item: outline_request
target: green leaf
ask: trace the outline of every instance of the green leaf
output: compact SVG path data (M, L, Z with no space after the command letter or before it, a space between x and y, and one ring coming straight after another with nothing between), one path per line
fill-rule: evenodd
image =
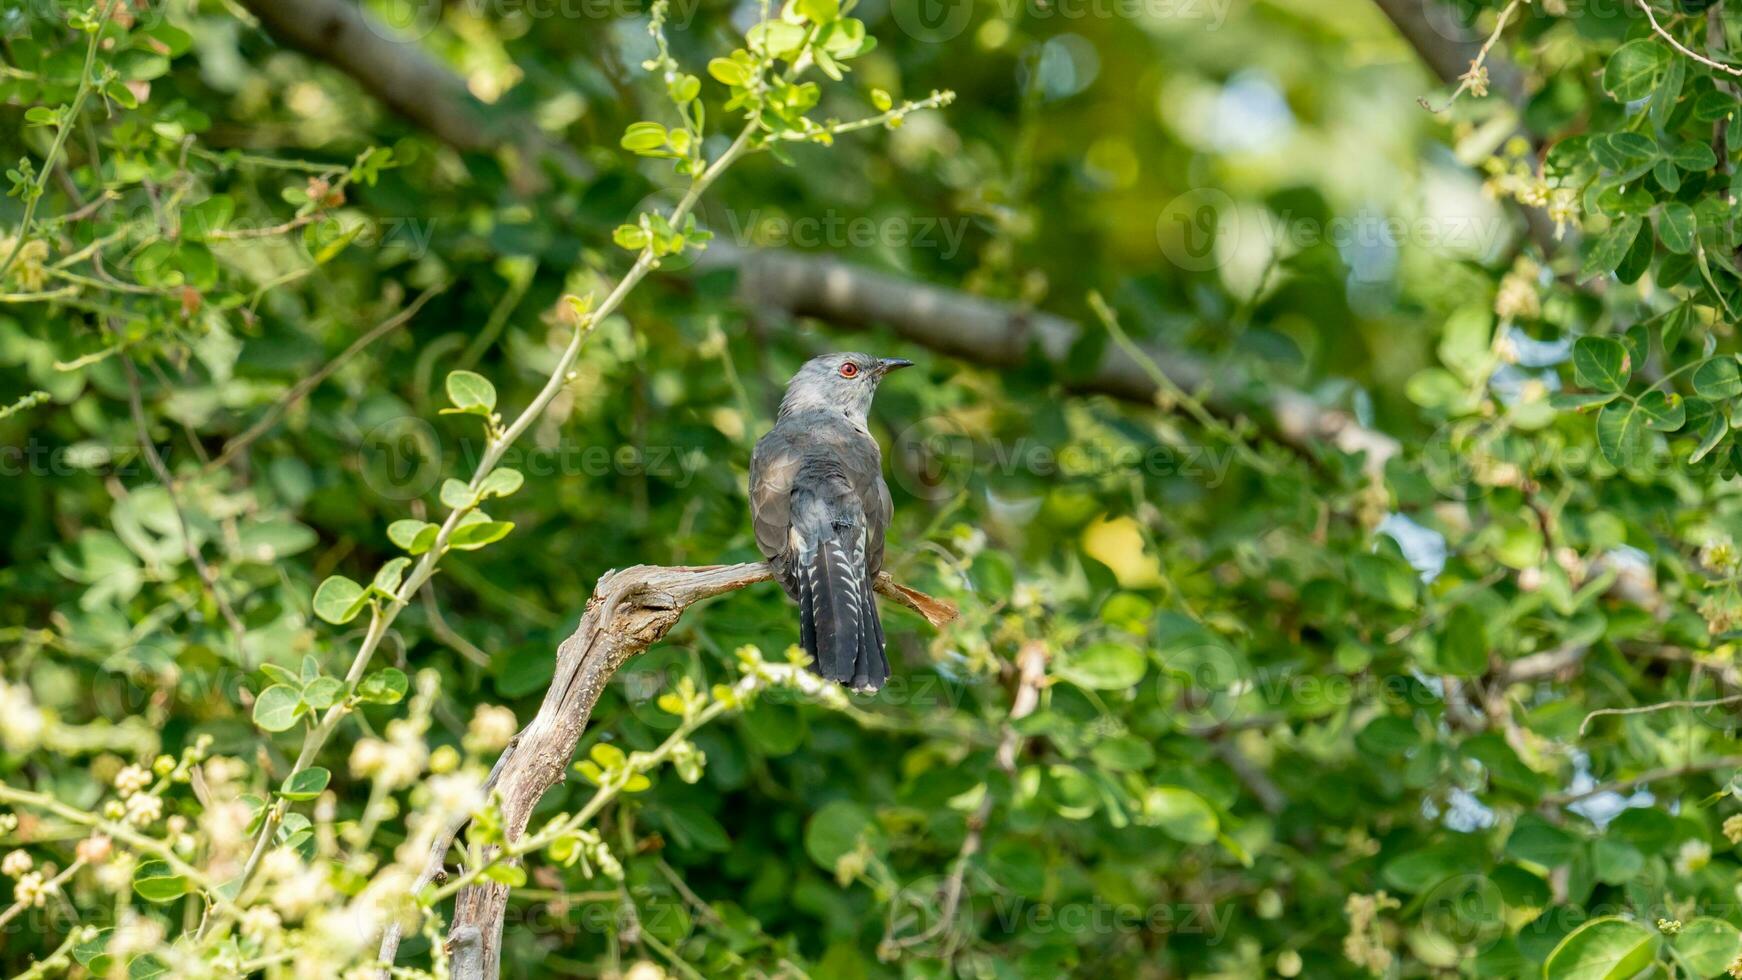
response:
M310 767L290 775L281 788L279 795L288 800L297 801L313 800L325 790L330 780L330 774L327 769L320 767Z
M515 526L513 522L485 520L478 522L463 524L455 529L449 539L450 547L462 550L476 550L505 537Z
M1638 39L1623 45L1609 58L1602 76L1603 88L1619 102L1634 102L1651 94L1656 74L1663 69L1670 56L1664 47L1651 39Z
M1723 975L1733 960L1742 953L1742 934L1736 926L1722 919L1702 916L1686 922L1681 933L1673 938L1672 945L1679 958L1688 966L1696 977L1715 977Z
M1082 687L1097 690L1119 690L1134 687L1143 679L1148 667L1148 659L1144 651L1130 645L1111 641L1103 641L1061 654L1055 666L1058 675Z
M840 15L840 7L839 0L797 0L795 6L798 13L814 23L825 24L835 21Z
M300 713L301 703L301 693L298 689L285 684L275 684L261 692L254 702L253 719L255 724L264 731L275 733L287 730L293 725Z
M1597 879L1607 884L1622 884L1637 875L1644 868L1645 860L1643 854L1631 843L1616 837L1602 837L1592 844L1592 866Z
M398 589L403 578L405 570L410 566L410 559L405 557L396 557L385 563L375 576L372 582L372 587L384 593L391 595Z
M1724 440L1730 429L1729 421L1722 412L1714 412L1707 420L1701 432L1699 444L1688 460L1692 464L1697 464L1717 448Z
M740 88L748 82L748 75L745 67L735 60L727 58L715 58L709 61L707 68L710 75L721 83Z
M626 764L626 755L620 748L610 743L602 742L594 745L589 751L589 758L604 770L609 771L621 768Z
M1670 153L1669 158L1678 168L1692 172L1703 172L1712 170L1717 164L1716 154L1707 143L1697 140L1689 140L1679 145Z
M1608 230L1590 240L1581 270L1581 279L1590 279L1613 273L1627 256L1642 226L1642 219L1636 215L1628 215L1614 221Z
M1667 248L1678 254L1689 254L1694 247L1697 235L1697 222L1692 208L1680 202L1667 202L1659 211L1657 226L1658 234Z
M1452 676L1477 677L1487 670L1489 655L1489 637L1486 617L1472 606L1460 605L1453 609L1446 621L1439 648L1439 670Z
M387 532L389 539L397 546L415 554L420 552L413 550L421 535L428 529L432 541L435 533L438 529L436 525L423 521L411 519L403 519L392 522L389 526ZM427 550L427 546L420 550Z
M512 864L499 862L489 866L482 872L482 876L494 882L513 888L525 886L527 879L526 871L518 864Z
M668 140L666 128L657 122L639 121L628 126L620 142L623 148L638 153L643 153L664 148Z
M1614 916L1590 920L1565 937L1547 958L1543 970L1544 980L1624 980L1644 970L1654 959L1658 934L1642 924Z
M1608 337L1588 336L1579 338L1574 346L1573 357L1576 378L1581 385L1605 392L1619 392L1626 386L1631 374L1630 359L1624 345L1619 341Z
M841 859L858 850L863 841L875 850L881 850L882 837L869 811L854 803L842 800L836 800L824 805L812 814L806 825L804 837L805 850L815 863L826 870L834 873Z
M343 684L339 679L331 677L320 677L309 682L302 690L301 699L308 707L317 710L324 710L336 703L343 690Z
M1189 790L1177 787L1152 787L1145 792L1139 823L1158 827L1170 837L1187 844L1206 844L1214 841L1219 831L1219 820L1213 808L1199 795Z
M1618 467L1624 467L1634 460L1643 449L1644 418L1632 401L1619 401L1606 405L1597 417L1597 434L1599 447L1604 457L1612 464Z
M1620 392L1572 392L1562 391L1552 393L1549 400L1551 407L1560 410L1579 410L1606 404L1619 396Z
M408 678L404 672L396 668L389 667L375 671L365 676L358 686L356 694L358 700L363 703L380 704L394 704L401 700L408 690Z
M452 478L444 480L439 495L442 504L451 509L457 510L473 506L477 500L467 482Z
M458 370L450 373L446 380L446 389L450 400L457 410L479 414L488 414L494 410L496 403L496 392L491 382L479 374L470 371Z
M367 605L368 595L361 585L345 577L336 575L328 578L319 586L313 598L313 611L320 618L334 625L348 623Z
M1679 430L1686 422L1686 407L1680 395L1654 390L1646 393L1639 398L1637 409L1646 428L1665 432Z
M1735 398L1742 394L1742 371L1738 367L1738 361L1732 354L1709 358L1693 371L1692 385L1696 393L1705 398L1722 401Z
M193 890L190 881L178 873L165 860L146 860L135 869L132 882L134 891L143 899L160 904L175 901Z
M480 487L479 498L496 497L506 497L517 491L524 484L524 477L519 471L511 468L498 468L491 472Z

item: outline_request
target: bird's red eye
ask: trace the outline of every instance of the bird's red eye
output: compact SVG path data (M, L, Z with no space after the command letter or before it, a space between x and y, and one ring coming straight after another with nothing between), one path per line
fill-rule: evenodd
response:
M846 362L840 367L839 372L842 377L847 378L854 378L859 372L859 368L857 364L852 362Z

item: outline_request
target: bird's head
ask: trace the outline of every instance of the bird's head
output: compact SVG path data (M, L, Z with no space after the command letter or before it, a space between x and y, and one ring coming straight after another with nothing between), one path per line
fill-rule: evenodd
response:
M913 362L898 358L880 358L857 352L823 354L810 360L797 371L789 383L781 408L782 417L797 411L820 409L838 410L862 424L867 418L873 397L882 378L891 371L910 366Z

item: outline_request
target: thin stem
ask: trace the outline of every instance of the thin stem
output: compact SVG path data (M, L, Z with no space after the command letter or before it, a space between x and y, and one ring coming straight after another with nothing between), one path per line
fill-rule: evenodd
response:
M1707 67L1720 71L1735 77L1742 77L1742 67L1725 64L1698 53L1687 47L1661 26L1647 0L1636 0L1637 5L1645 14L1654 33L1670 45L1675 51L1692 60Z
M86 865L83 858L77 858L71 864L48 881L44 886L47 891L52 893L57 890L68 880ZM0 913L0 928L9 922L25 909L25 903L18 901Z
M92 88L92 72L103 31L118 0L107 0L88 45L77 91L69 113L61 121L31 190L26 196L25 209L11 249L4 261L0 261L0 283L5 280L6 275L25 245L39 201L45 193L46 183L54 169L67 138L80 114Z
M1266 475L1276 475L1273 465L1253 451L1243 438L1210 412L1199 399L1186 392L1157 365L1153 358L1130 338L1121 327L1116 314L1098 292L1090 292L1088 302L1119 346L1140 365L1159 391L1186 409L1187 413L1203 428L1223 438L1241 459L1257 471Z
M191 529L176 491L173 477L152 442L143 410L138 374L130 358L123 358L122 362L128 381L129 406L138 434L140 445L148 464L166 492L177 520L184 551L205 589L219 609L231 632L239 657L245 657L244 645L246 630L234 609L221 592L216 574L205 561L191 535Z
M427 289L401 310L363 334L331 361L301 380L267 410L262 417L242 433L227 441L219 455L206 466L207 471L220 469L275 424L282 415L357 354L382 336L410 321L427 302L445 290L448 284L444 282Z

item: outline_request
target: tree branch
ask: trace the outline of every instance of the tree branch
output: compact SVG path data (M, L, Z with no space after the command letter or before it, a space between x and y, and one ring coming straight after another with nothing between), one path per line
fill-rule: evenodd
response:
M511 844L523 835L533 810L546 791L563 780L596 703L611 677L628 659L660 641L690 606L709 598L772 579L770 566L760 562L725 566L676 567L636 566L607 573L599 579L579 627L557 649L555 673L537 715L509 742L485 785L499 797L505 838ZM481 882L459 891L449 929L456 978L497 977L500 967L502 921L510 889L494 882ZM958 615L953 605L899 585L883 572L874 586L880 594L916 612L934 626L944 626ZM420 891L442 874L446 853L465 821L459 821L439 834L413 892ZM380 959L391 965L399 943L399 930L391 926L381 942Z
M910 342L962 359L998 367L1019 367L1033 349L1062 370L1083 329L1074 320L858 267L830 257L769 250L744 250L717 241L698 258L698 268L735 267L739 272L742 299L755 307L822 319L846 329L885 325ZM1350 453L1366 452L1369 469L1375 472L1402 448L1391 436L1361 426L1349 413L1322 405L1308 395L1287 388L1270 387L1256 396L1276 437L1306 451L1326 443ZM1069 389L1153 405L1162 391L1140 360L1110 344L1096 369L1064 381ZM1188 391L1210 389L1204 403L1219 415L1234 417L1250 406L1233 378L1216 378L1207 364L1187 353L1150 348L1147 354L1176 387Z
M357 4L343 0L239 0L275 38L355 78L368 92L405 119L461 152L492 152L509 148L521 159L515 177L524 191L541 189L540 163L553 165L572 178L584 179L591 170L573 151L553 141L525 116L486 106L470 95L462 78L414 44L396 39L393 31L368 17Z

